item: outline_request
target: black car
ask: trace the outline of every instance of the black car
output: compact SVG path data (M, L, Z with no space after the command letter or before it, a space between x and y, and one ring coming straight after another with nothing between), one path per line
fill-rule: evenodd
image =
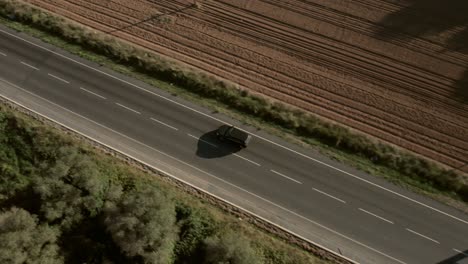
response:
M247 147L247 146L251 139L251 135L233 126L226 125L222 125L216 132L217 138L223 141L224 140L228 140L237 144L244 148Z

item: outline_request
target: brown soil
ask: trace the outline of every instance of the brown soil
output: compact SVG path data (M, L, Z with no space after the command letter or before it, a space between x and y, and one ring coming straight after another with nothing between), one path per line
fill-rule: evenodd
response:
M468 3L464 0L452 0L450 4L441 5L439 0L235 0L198 0L199 6L188 0L76 0L72 1L50 0L27 0L29 2L89 26L112 34L213 74L235 82L245 87L304 109L456 168L468 172L468 166L464 166L468 160L468 35ZM155 15L151 21L128 26Z

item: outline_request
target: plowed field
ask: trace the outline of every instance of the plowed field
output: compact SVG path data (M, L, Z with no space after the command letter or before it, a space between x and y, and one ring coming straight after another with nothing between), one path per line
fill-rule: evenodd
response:
M214 0L198 1L200 5L192 5L193 1L185 0L27 0L31 3L100 30L104 31L229 80L233 81L245 87L304 109L451 166L468 172L468 165L463 167L468 160L468 16L468 0L453 0L443 4L438 0Z

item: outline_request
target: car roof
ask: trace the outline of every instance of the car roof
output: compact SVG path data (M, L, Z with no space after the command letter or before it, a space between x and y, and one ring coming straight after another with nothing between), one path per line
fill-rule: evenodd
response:
M240 139L244 141L248 139L249 138L249 134L233 126L230 129L229 133L232 137Z

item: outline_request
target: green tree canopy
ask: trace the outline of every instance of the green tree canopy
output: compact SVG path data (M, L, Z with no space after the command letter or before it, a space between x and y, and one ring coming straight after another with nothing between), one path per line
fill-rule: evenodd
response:
M100 175L96 164L83 154L79 153L76 148L69 146L58 149L59 154L56 161L47 168L44 169L44 176L35 180L34 185L34 190L41 197L42 205L40 209L48 221L53 222L59 222L63 227L68 228L82 219L87 216L94 216L98 214L103 206L106 194L109 188L109 181L105 175Z
M63 263L63 259L58 252L59 248L56 243L58 235L58 232L46 225L37 225L37 219L28 212L22 209L13 208L8 211L0 213L0 263L6 263L17 264L24 263L28 264L31 263L48 264Z
M111 235L114 241L125 255L143 260L144 263L158 263L165 264L171 262L176 236L176 223L175 208L173 202L165 196L162 192L155 188L143 186L122 196L120 202L114 203L108 203L104 211L106 216L105 221L108 231Z
M205 239L205 255L204 264L258 264L263 263L262 257L254 251L254 249L250 246L250 242L244 237L229 230L228 232Z

